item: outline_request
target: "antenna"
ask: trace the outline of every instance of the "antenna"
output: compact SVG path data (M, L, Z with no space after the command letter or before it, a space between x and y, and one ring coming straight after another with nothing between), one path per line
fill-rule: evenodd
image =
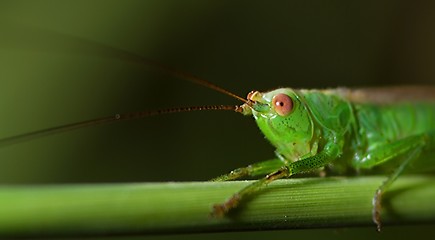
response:
M231 92L208 81L186 72L182 71L161 63L146 58L138 54L121 49L99 42L84 38L34 26L22 26L22 31L17 39L12 38L11 42L19 44L17 47L24 48L30 48L37 51L60 52L72 54L79 54L90 55L108 58L114 58L141 65L142 66L146 66L172 76L192 82L225 94L246 103L247 100ZM28 43L22 43L22 39L32 39L32 41ZM51 42L57 44L47 44Z
M93 41L74 36L35 27L23 26L23 34L31 35L30 39L38 38L42 41L33 41L33 43L38 42L46 43L52 41L58 43L62 43L62 48L42 46L31 46L39 50L44 49L44 51L68 52L72 54L91 54L103 57L116 58L141 65L151 67L162 72L209 88L249 104L249 101L231 92L212 83L188 73L184 72L163 64L145 58L137 54ZM204 106L182 107L151 111L133 112L113 115L105 117L73 123L53 127L0 139L0 146L10 145L40 137L68 131L86 127L110 123L127 120L142 118L150 116L173 113L209 110L230 110L238 112L242 112L242 108L238 106L214 105L210 106Z
M237 112L242 112L242 110L239 106L225 105L207 105L205 106L197 106L183 107L164 109L152 111L130 112L129 113L117 114L105 117L62 125L54 127L39 130L23 134L0 139L0 147L14 144L37 138L59 133L73 130L86 127L112 123L120 121L137 119L157 115L185 112L199 111L212 110L229 110Z

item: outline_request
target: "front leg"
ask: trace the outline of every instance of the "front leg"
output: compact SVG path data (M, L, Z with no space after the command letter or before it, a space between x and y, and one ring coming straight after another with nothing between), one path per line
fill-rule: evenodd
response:
M263 176L269 173L276 171L284 166L285 166L285 164L282 160L278 159L272 159L274 160L269 160L253 164L246 167L236 169L227 174L222 175L217 177L213 179L210 180L212 181L227 181L239 179L259 176Z
M294 162L289 163L283 166L276 171L257 181L247 186L235 194L222 204L214 204L212 214L210 215L220 217L226 215L230 210L236 208L244 197L259 191L261 188L274 180L291 176L295 174L307 172L315 170L326 165L338 157L340 153L338 146L332 143L325 146L323 151L316 155Z

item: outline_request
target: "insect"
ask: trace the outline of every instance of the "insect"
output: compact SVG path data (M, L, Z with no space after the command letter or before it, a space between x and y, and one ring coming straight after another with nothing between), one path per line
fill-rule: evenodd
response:
M187 107L120 114L41 130L7 138L0 139L0 146L11 144L55 133L101 124L168 113L203 110L230 110L246 115L253 116L262 133L276 149L276 159L257 163L234 170L227 174L217 177L212 181L225 181L253 177L263 177L236 193L226 201L213 206L212 215L217 217L225 215L237 206L247 196L258 191L263 186L277 179L289 177L296 174L326 170L340 174L345 174L350 171L361 171L374 169L385 166L393 171L373 195L373 220L379 231L381 227L380 214L382 195L400 174L414 162L422 158L435 158L435 87L408 87L360 89L353 90L344 88L321 90L300 90L288 88L282 88L267 92L251 91L245 99L207 81L158 63L147 60L135 54L107 47L99 46L116 55L121 55L133 62L153 67L164 72L208 87L242 101L241 106L225 106L221 105L211 106Z
M265 177L239 191L225 202L214 206L213 214L223 215L237 206L242 199L271 181L301 173L316 171L325 167L342 174L350 170L372 169L379 166L392 164L392 172L376 191L373 200L373 220L377 227L377 231L381 230L380 212L382 195L394 181L412 162L424 157L435 158L435 87L397 87L395 88L350 90L346 89L314 90L300 90L284 88L262 93L255 90L247 95L248 102L240 107L240 112L246 115L253 115L260 129L272 145L276 147L277 159L246 166L214 179L218 181L265 175Z

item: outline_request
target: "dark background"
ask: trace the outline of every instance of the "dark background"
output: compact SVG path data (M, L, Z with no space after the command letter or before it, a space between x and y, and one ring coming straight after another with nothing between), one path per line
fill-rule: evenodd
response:
M268 1L139 1L1 1L0 5L0 138L54 126L123 112L158 109L170 107L211 104L240 104L239 101L196 85L129 63L126 58L106 57L112 53L98 48L104 45L132 52L199 76L245 97L250 90L268 90L279 87L312 88L409 84L435 84L435 1ZM184 181L206 180L241 166L274 157L274 150L264 139L251 118L228 112L196 112L160 116L73 131L0 148L0 183L67 183L116 182ZM285 236L291 236L291 232L279 232Z

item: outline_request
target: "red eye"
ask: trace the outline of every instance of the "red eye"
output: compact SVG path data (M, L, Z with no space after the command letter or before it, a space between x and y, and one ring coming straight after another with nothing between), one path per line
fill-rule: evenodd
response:
M293 107L293 102L291 98L288 95L284 94L278 94L274 96L272 100L273 107L274 107L276 112L281 116L285 116L289 114L292 111Z

